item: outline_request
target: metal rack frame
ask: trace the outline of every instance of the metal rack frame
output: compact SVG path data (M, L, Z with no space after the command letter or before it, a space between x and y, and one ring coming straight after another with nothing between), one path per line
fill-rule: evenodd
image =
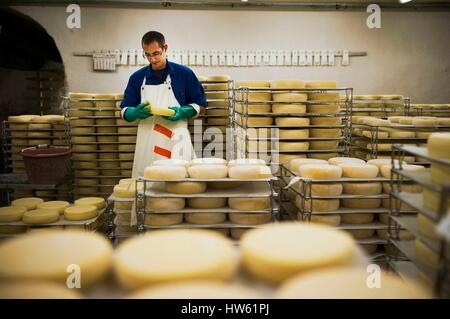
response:
M449 117L450 115L450 104L439 104L443 107L441 108L429 107L432 105L440 105L438 104L412 104L409 110L409 111L408 115L413 116L422 116L427 115L425 116L445 117Z
M406 153L426 158L432 163L444 165L450 170L450 160L438 159L428 155L426 148L409 145L394 145L392 155L391 202L391 207L389 229L389 243L395 246L404 256L397 254L388 255L388 263L392 270L402 275L417 276L419 272L426 276L433 284L433 288L436 295L446 297L450 296L450 287L449 283L450 273L450 244L443 239L436 241L432 240L421 234L418 230L416 219L418 215L407 214L399 209L400 205L392 205L392 201L406 204L414 208L418 214L419 213L430 219L437 224L444 217L447 212L447 202L450 197L450 184L444 185L439 185L431 181L430 172L416 172L406 171L402 169L402 161ZM412 243L407 241L403 241L398 237L400 227L404 228L408 230L429 249L438 254L439 258L439 263L438 267L435 271L429 267L418 262L415 257L414 247ZM432 211L424 206L422 199L422 193L408 193L402 192L402 184L406 181L411 181L423 187L439 193L440 197L440 204L437 212ZM398 165L394 167L394 160L399 160Z
M371 98L361 98L354 94L352 102L352 115L358 116L358 112L370 112L383 113L383 115L370 115L368 116L386 118L396 113L400 112L404 113L400 115L408 115L410 112L410 97L396 98L387 98L383 97L370 99ZM383 104L383 106L378 108L370 107L355 107L360 103L377 104ZM397 104L397 102L399 106L398 108L391 106L386 106L386 104ZM400 107L403 110L399 111Z
M275 165L279 164L276 159L278 154L297 154L320 153L338 153L349 154L350 150L351 124L351 116L352 112L351 107L353 92L353 88L319 89L309 89L287 88L273 89L275 88L257 88L241 87L234 90L243 98L235 101L232 113L233 127L236 137L236 153L241 157L248 158L250 154L259 154L263 152L267 152L270 158L270 164ZM322 105L331 104L345 105L345 108L336 113L310 113L306 112L302 113L248 113L248 104L290 104ZM261 125L248 126L248 117L288 117L292 116L308 118L311 117L338 117L343 119L342 124L329 126L319 125L293 126ZM248 100L249 93L258 93L256 92L269 93L300 93L305 94L312 93L345 92L345 99L329 101L322 100L314 101L310 100L303 102ZM335 128L342 129L343 133L341 137L323 138L314 138L310 137L301 139L280 139L278 133L279 128L284 129L331 129ZM280 151L275 148L278 141L336 141L343 146L343 148L319 150L289 151ZM255 141L259 143L262 141L271 141L271 148L263 151L254 151L248 150L248 142ZM249 137L247 130L250 129L262 129L260 128L270 129L270 137L261 138L259 137ZM242 112L236 109L237 104L242 105ZM237 115L240 115L241 123L237 122ZM244 143L244 149L239 149L239 145ZM236 133L239 132L244 136Z

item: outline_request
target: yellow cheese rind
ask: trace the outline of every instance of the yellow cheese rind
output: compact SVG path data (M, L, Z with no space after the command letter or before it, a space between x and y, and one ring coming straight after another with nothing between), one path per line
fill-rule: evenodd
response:
M90 205L92 206L73 206L69 207L64 210L64 218L67 220L77 221L90 219L95 217L98 215L98 211L96 206Z

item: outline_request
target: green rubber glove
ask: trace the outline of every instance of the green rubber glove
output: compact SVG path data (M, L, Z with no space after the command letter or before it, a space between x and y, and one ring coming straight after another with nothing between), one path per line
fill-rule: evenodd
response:
M197 114L196 110L190 105L185 105L187 106L173 106L168 108L171 109L175 111L175 114L172 116L163 116L163 118L164 118L171 121L176 121L184 119L189 119L193 117Z
M150 103L146 102L142 103L135 107L129 107L125 110L124 115L124 119L129 122L132 122L138 119L145 119L149 117L153 116L153 114L151 114L150 110L145 108Z

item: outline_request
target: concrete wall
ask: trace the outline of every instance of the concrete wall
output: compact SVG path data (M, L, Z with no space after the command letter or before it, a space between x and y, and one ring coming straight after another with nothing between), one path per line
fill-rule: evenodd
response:
M40 23L55 40L63 58L70 91L109 92L124 91L129 75L139 67L122 66L114 73L93 72L91 58L74 56L72 52L122 48L139 48L142 35L148 30L158 30L165 34L169 48L184 49L345 49L356 51L366 51L368 56L352 58L350 66L320 67L268 67L226 68L192 67L198 75L229 73L235 80L296 78L306 80L321 79L334 79L342 86L354 87L356 94L382 93L389 94L402 94L411 97L413 102L449 103L450 59L450 12L382 12L382 29L368 29L366 25L367 12L291 12L269 11L236 11L131 9L99 7L81 7L81 29L71 30L67 28L65 6L16 6L16 10L28 15Z

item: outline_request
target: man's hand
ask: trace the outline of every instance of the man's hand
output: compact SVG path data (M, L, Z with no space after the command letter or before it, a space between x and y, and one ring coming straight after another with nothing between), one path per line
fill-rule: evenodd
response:
M189 119L193 117L197 114L196 110L191 106L189 105L185 105L187 106L173 106L168 108L171 109L175 111L175 114L171 116L163 116L164 119L172 121L176 121L185 119Z
M127 107L127 108L124 113L124 119L129 122L132 122L138 119L145 119L149 117L153 116L153 114L151 114L150 110L145 108L150 103L146 102L142 103L135 107Z

